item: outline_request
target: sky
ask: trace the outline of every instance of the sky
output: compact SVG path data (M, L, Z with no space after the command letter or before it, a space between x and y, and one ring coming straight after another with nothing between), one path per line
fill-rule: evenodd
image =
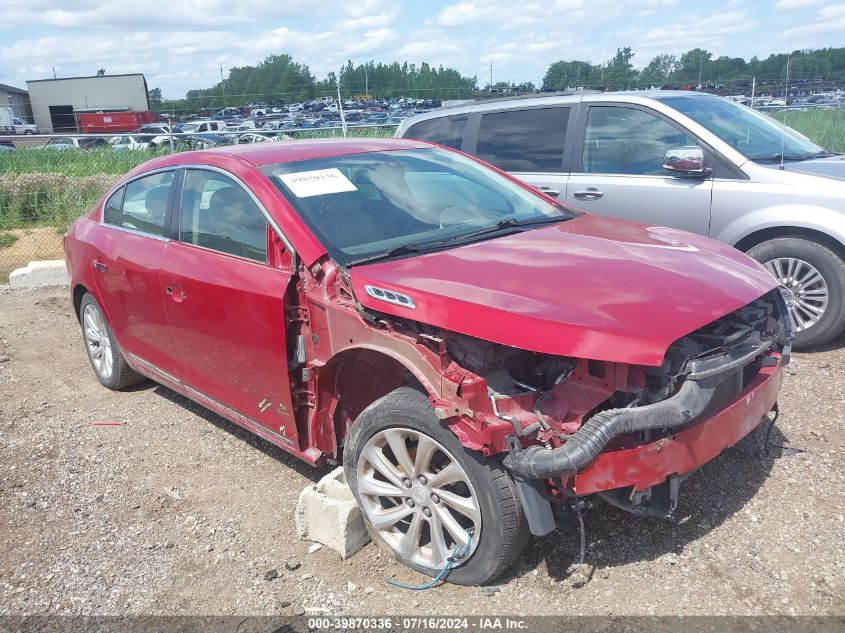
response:
M488 83L492 61L493 81L540 83L550 63L560 59L579 59L597 63L612 57L618 47L631 46L636 55L632 63L640 69L659 53L679 54L698 46L715 54L748 58L796 49L845 46L845 3L840 0L730 0L687 2L680 0L422 0L149 0L129 2L117 0L60 2L40 0L4 0L0 25L0 82L23 88L28 80L59 77L92 75L102 67L110 74L143 72L150 88L160 87L166 99L182 98L188 89L209 87L220 80L220 69L256 64L269 55L287 53L321 79L350 59L356 64L372 60L422 62L453 67L466 76L478 76L480 86Z

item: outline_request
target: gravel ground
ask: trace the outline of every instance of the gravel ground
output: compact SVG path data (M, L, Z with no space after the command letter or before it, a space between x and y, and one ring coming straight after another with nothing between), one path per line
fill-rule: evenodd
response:
M578 555L579 537L574 528L531 541L514 566L490 589L446 585L421 593L385 586L386 575L411 583L424 580L370 545L346 562L326 547L313 553L295 536L293 510L301 488L325 475L163 387L149 384L119 394L100 387L88 364L65 289L0 292L0 614L291 614L295 613L370 614L686 614L845 614L845 468L845 337L819 351L797 355L780 398L781 415L772 440L801 450L776 450L771 458L754 458L731 449L685 481L675 521L641 520L605 505L587 514L587 564L570 576L565 571Z

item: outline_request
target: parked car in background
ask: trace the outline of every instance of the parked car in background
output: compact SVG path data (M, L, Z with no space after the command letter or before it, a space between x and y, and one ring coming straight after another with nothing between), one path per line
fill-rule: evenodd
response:
M516 176L570 206L591 212L638 220L653 225L668 226L706 235L734 246L760 261L781 283L797 333L796 348L829 342L845 328L845 156L828 151L765 115L721 97L695 92L654 91L622 93L575 93L571 95L499 100L438 110L407 119L398 128L395 136L432 141L470 153Z
M75 150L90 151L94 149L105 149L109 147L107 139L103 137L62 136L54 136L49 139L43 148L57 150Z
M314 465L338 459L373 537L407 566L435 577L452 561L448 581L471 585L489 583L511 564L531 533L542 535L589 507L596 495L639 516L672 516L682 479L752 431L776 403L792 328L777 283L757 262L727 245L690 233L572 211L524 184L458 152L424 143L390 139L344 140L255 145L158 157L121 178L87 214L73 223L64 239L72 302L95 376L111 390L154 379Z
M227 123L221 120L197 120L189 123L183 126L181 130L183 134L194 134L225 131Z
M28 135L34 135L39 133L37 125L27 122L21 118L15 117L13 120L13 125L15 134Z

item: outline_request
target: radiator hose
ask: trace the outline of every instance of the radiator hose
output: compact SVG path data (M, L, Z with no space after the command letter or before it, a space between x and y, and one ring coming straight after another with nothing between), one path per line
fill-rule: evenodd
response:
M717 382L712 379L703 382L687 379L675 395L662 401L638 407L606 410L598 413L585 422L576 432L568 437L564 445L554 449L537 446L531 446L523 450L512 452L504 459L504 465L516 475L531 479L545 479L576 473L594 460L612 439L622 434L651 429L671 428L687 423L702 413L710 401L718 385L726 377L720 376Z

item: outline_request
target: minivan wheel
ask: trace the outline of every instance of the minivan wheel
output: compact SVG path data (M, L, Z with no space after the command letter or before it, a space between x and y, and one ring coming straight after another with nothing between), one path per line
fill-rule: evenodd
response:
M429 576L436 576L443 568L452 552L467 549L466 555L454 563L447 577L448 582L469 585L481 585L490 582L504 571L524 546L528 536L528 529L513 481L497 459L485 459L479 454L465 449L454 434L438 420L426 396L415 389L402 387L379 399L362 412L350 430L344 453L345 474L374 542L387 549L403 564Z
M130 368L121 351L102 312L93 297L89 294L84 294L80 304L80 322L86 350L90 362L96 376L103 385L110 389L117 390L141 383L147 379Z
M832 251L822 244L798 237L782 237L763 242L748 251L748 255L761 262L772 275L780 281L795 331L794 348L800 349L826 342L834 338L845 329L845 262Z

